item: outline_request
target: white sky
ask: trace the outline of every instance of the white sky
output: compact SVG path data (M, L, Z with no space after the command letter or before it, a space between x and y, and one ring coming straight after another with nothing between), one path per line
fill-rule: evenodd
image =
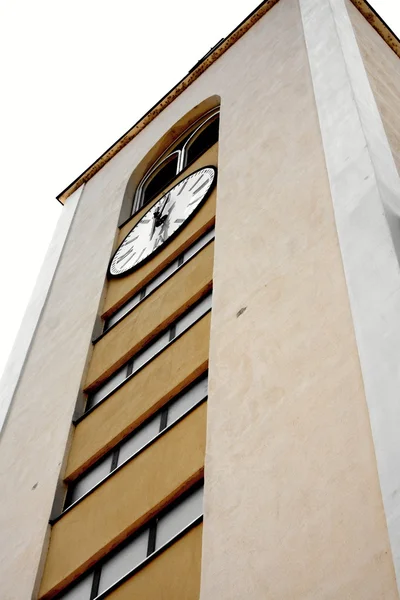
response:
M199 3L178 0L141 2L129 0L70 0L66 2L51 0L0 0L1 109L0 114L2 185L0 212L0 306L1 324L0 347L0 375L6 362L58 218L62 209L55 197L187 73L190 68L214 45L227 34L259 4L259 0L203 0ZM373 6L396 34L400 37L400 3L396 0L370 0Z

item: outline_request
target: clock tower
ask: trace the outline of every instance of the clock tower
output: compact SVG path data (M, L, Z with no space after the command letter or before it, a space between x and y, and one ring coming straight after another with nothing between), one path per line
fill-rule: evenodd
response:
M266 0L213 49L133 127L58 196L64 210L3 381L0 450L1 490L0 596L2 600L266 600L399 600L400 580L400 122L400 42L365 0Z

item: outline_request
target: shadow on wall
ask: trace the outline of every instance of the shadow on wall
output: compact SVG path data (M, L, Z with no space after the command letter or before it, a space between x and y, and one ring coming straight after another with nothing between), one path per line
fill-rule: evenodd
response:
M384 205L384 209L386 218L389 228L398 262L400 267L400 211L396 212L390 207Z

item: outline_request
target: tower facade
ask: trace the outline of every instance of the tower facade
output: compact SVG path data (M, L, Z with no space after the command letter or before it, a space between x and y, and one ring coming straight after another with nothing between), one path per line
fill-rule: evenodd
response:
M2 492L0 566L1 598L5 600L183 599L399 599L400 576L400 225L400 43L364 0L276 0L263 3L132 128L60 195L63 213L3 382L4 421L0 441Z

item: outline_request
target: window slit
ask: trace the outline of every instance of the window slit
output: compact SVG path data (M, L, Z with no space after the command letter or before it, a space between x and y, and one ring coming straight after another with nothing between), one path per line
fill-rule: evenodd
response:
M173 324L170 329L169 336L169 341L171 341L175 338L176 334L176 326L177 325Z
M101 565L100 565L95 569L93 579L92 588L90 596L90 600L94 600L97 596L99 591L99 587L101 572Z
M156 545L156 529L157 525L155 520L151 525L149 529L149 536L148 541L147 556L149 556L154 553Z
M134 363L134 358L130 360L127 366L127 372L126 377L128 377L133 373Z
M118 467L119 450L119 446L117 446L114 450L112 455L112 459L110 471L111 472L116 469L117 465Z
M167 407L163 409L161 413L160 426L160 432L164 430L167 426L168 416L168 409Z

